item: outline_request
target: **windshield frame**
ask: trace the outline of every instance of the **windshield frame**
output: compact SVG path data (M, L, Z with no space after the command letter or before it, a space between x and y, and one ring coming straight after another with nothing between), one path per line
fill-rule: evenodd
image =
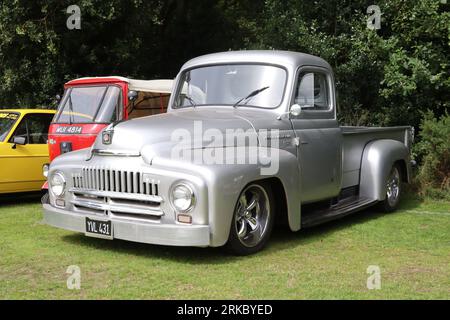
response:
M1 139L0 138L0 143L3 143L9 141L11 135L15 126L17 125L21 118L21 112L7 111L0 110L0 113L4 113L17 115L17 119L15 119L12 125L7 132L3 140Z
M122 109L124 108L123 97L123 88L117 84L106 83L104 84L82 85L75 85L68 87L65 89L63 98L58 106L57 111L51 123L53 124L72 125L91 125L93 124L106 125L118 120L113 120L110 122L99 122L95 121L100 111L109 87L117 87L119 90L119 99ZM75 88L92 88L95 87L103 87L106 89L100 101L96 111L91 122L60 122L58 121L62 113L63 109L60 109L60 106L65 106L70 95L67 93ZM116 110L119 112L116 114L116 118L119 114L123 114L123 110ZM76 111L73 112L76 113Z
M171 108L175 110L181 110L190 108L205 107L215 106L224 107L233 107L233 103L227 104L201 104L181 106L177 105L177 101L183 87L182 83L184 82L183 80L186 73L196 69L211 67L226 66L266 66L279 68L285 72L285 81L281 98L280 102L277 106L273 107L265 107L248 104L244 105L240 104L236 107L241 108L255 108L265 110L274 110L280 108L286 100L286 92L288 88L289 78L290 74L288 68L282 65L273 63L257 62L245 62L234 62L212 63L199 65L184 69L180 74L179 78L176 85L177 86L173 100Z

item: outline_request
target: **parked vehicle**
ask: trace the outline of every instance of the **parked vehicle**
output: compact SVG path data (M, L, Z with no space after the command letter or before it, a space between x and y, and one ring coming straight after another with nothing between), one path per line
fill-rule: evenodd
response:
M65 92L58 108L58 112L51 125L49 134L50 142L50 159L52 160L61 154L89 147L93 144L98 133L111 123L134 118L162 113L166 111L173 84L173 80L137 80L120 77L94 77L72 80L65 84Z
M49 145L50 161L65 153L89 147L93 144L98 133L111 123L144 116L153 115L166 112L168 102L173 84L173 80L138 80L121 77L92 77L73 80L65 84L65 92L58 108L58 112L50 126L49 135ZM48 170L48 163L44 170L45 175ZM48 197L44 195L43 202L47 201ZM42 188L47 189L47 183Z
M35 191L39 191L45 180L42 174L42 168L45 163L48 163L49 156L47 143L49 126L56 111L48 110L25 110L19 109L17 110L0 110L0 194L11 193Z
M43 205L46 224L92 236L163 245L213 247L226 246L238 255L254 254L266 245L275 221L286 221L292 231L326 222L377 204L387 213L397 209L402 191L402 184L410 181L410 148L414 136L411 127L372 128L339 126L336 116L336 97L332 67L321 58L301 53L273 51L245 51L214 54L193 59L183 66L178 76L167 114L128 121L106 128L91 148L59 157L51 164L49 177L50 191L50 204ZM261 161L248 161L253 156L261 154ZM182 143L180 137L191 137Z

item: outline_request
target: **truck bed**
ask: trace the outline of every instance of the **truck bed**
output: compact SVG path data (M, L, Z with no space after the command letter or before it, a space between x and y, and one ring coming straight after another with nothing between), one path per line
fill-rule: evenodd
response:
M411 148L413 137L413 133L412 128L408 126L388 127L360 127L342 126L341 128L343 135L343 176L342 187L346 188L359 185L359 181L362 155L365 147L369 142L376 140L387 139L399 141L409 148Z

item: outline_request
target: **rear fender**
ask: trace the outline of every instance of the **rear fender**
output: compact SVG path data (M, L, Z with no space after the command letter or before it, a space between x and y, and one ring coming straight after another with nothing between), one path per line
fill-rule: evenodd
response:
M409 175L410 153L408 148L402 143L395 140L383 139L370 142L364 149L362 159L360 179L360 195L362 196L381 201L385 200L386 194L386 182L390 172L394 164L399 161L404 161L406 168L405 174L408 180Z

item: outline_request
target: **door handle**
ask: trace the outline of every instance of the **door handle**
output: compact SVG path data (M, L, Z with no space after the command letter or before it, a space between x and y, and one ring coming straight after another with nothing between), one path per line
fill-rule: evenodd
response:
M301 145L306 145L310 143L306 141L301 141L300 138L296 137L298 138L294 138L294 143L297 147Z

